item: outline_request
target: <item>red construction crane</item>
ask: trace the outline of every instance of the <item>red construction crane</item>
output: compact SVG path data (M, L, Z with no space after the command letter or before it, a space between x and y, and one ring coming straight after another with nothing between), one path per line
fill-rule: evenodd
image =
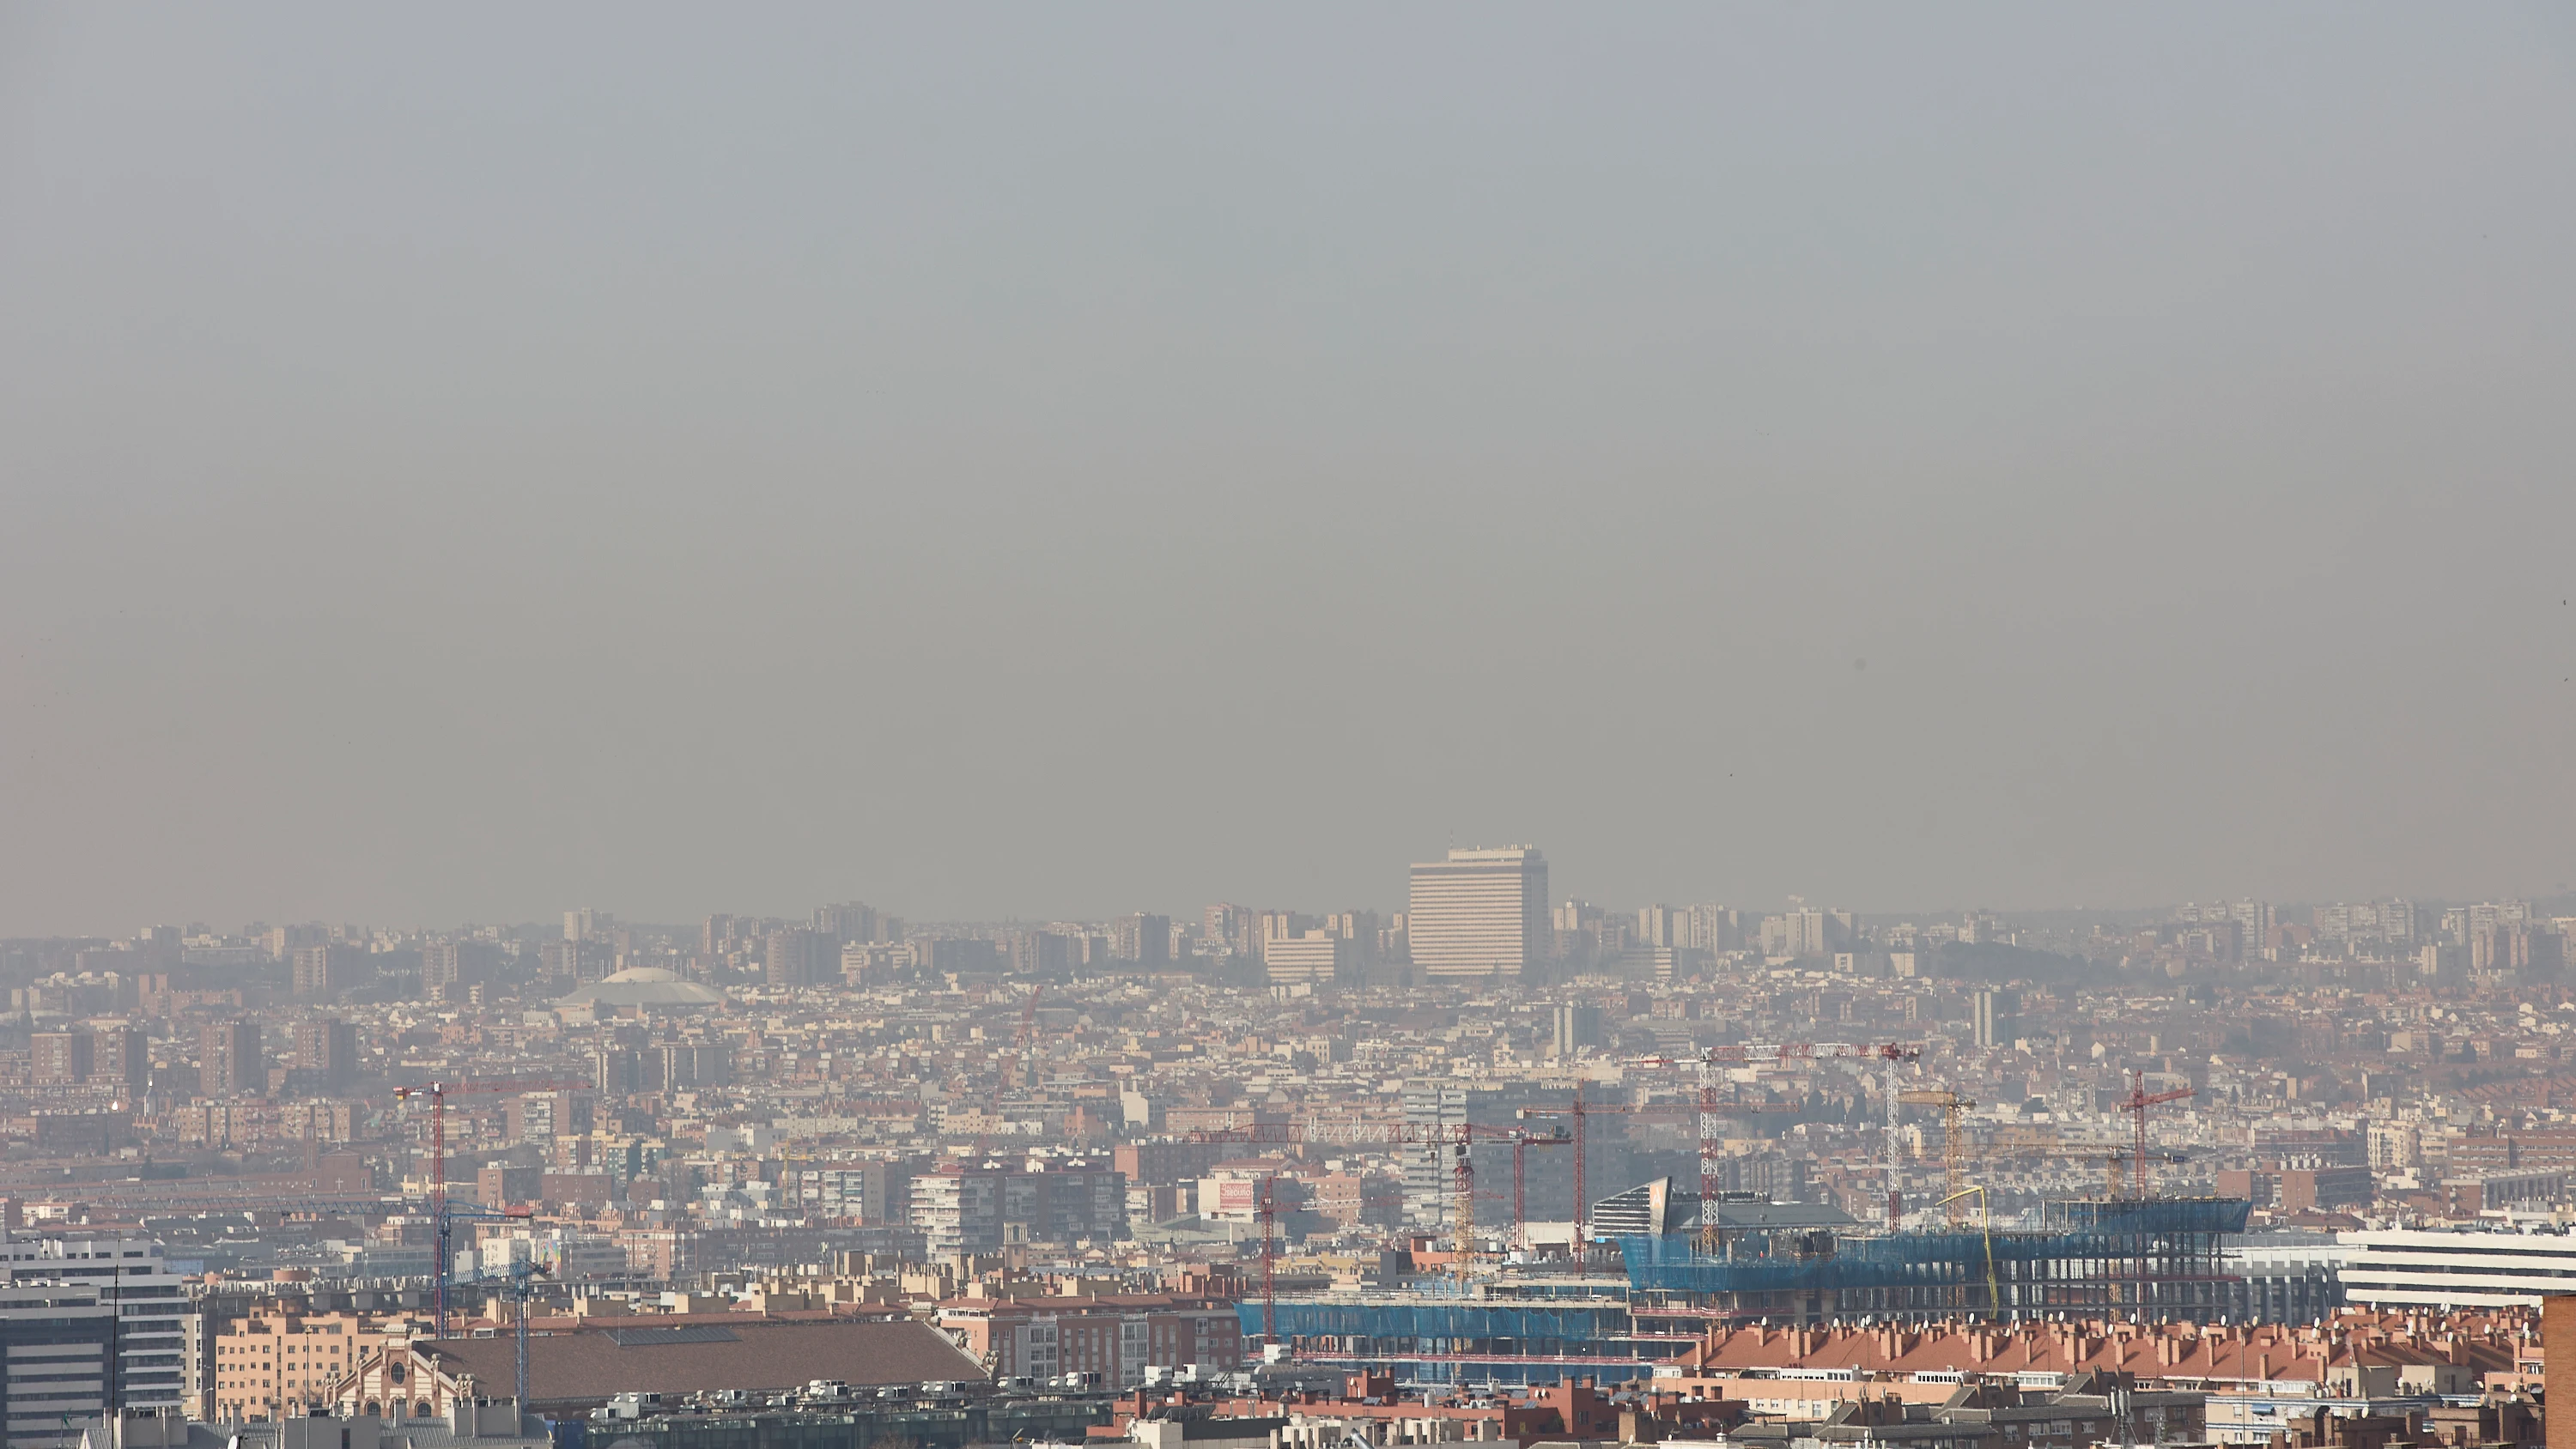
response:
M1473 1275L1475 1251L1474 1240L1475 1209L1474 1172L1471 1151L1472 1141L1463 1137L1454 1147L1454 1196L1458 1205L1454 1228L1454 1273L1461 1283Z
M541 1092L594 1090L592 1082L573 1081L484 1079L453 1084L438 1082L394 1089L397 1102L427 1097L432 1105L433 1139L433 1171L431 1203L435 1229L435 1316L438 1335L445 1338L449 1325L451 1214L447 1196L445 1110L447 1097L470 1095L521 1095Z
M1025 1094L1033 1092L1036 1084L1037 1005L1044 983L1032 981L1029 995L1023 1003L1016 1045L1023 1058L1020 1070L1020 1085ZM1003 1115L1005 1092L1010 1082L1011 1068L1008 1059L1003 1059L997 1067L990 1117L998 1121ZM975 1155L982 1157L986 1145L986 1138L979 1135Z
M2151 1094L2145 1092L2142 1071L2132 1071L2133 1087L2129 1095L2115 1103L2119 1110L2132 1114L2135 1124L2135 1181L2137 1195L2142 1200L2149 1196L2147 1171L2148 1157L2148 1108L2195 1096L2194 1089L2187 1087Z
M1525 1172L1526 1150L1531 1147L1571 1146L1573 1138L1561 1132L1547 1136L1537 1136L1524 1131L1514 1130L1510 1137L1513 1147L1513 1179L1512 1200L1515 1237L1524 1252L1529 1248L1525 1193ZM1577 1197L1580 1197L1581 1170L1579 1155L1577 1161Z
M1538 1135L1521 1128L1480 1124L1438 1124L1352 1119L1311 1119L1297 1122L1258 1122L1230 1128L1199 1129L1188 1134L1186 1141L1200 1143L1302 1144L1327 1142L1465 1146L1478 1139L1511 1141L1514 1151L1514 1234L1525 1234L1526 1148L1574 1144L1576 1140L1562 1134ZM1581 1215L1582 1169L1579 1151L1576 1166L1578 1221ZM1474 1209L1471 1198L1464 1201L1463 1214L1471 1235Z
M1264 1348L1276 1342L1275 1321L1275 1268L1276 1264L1275 1229L1276 1208L1273 1190L1274 1177L1266 1175L1260 1180L1256 1202L1256 1212L1262 1231L1261 1246L1263 1326L1262 1336Z
M1710 1065L1744 1062L1818 1060L1876 1060L1883 1064L1885 1171L1887 1200L1886 1221L1891 1232L1899 1226L1902 1208L1898 1185L1898 1068L1901 1063L1920 1059L1922 1047L1905 1043L1860 1044L1795 1042L1711 1047L1703 1050L1699 1057L1704 1069Z
M1583 1100L1579 1083L1570 1108L1522 1108L1521 1117L1571 1116L1575 1169L1575 1256L1580 1261L1588 1243L1588 1204L1585 1178L1587 1117L1598 1114L1661 1115L1691 1115L1698 1118L1703 1202L1715 1202L1719 1139L1711 1129L1716 1118L1784 1114L1796 1109L1785 1105L1718 1101L1713 1083L1703 1082L1695 1102L1672 1103L1589 1105Z
M1588 1243L1587 1137L1586 1118L1590 1113L1605 1109L1588 1106L1583 1095L1583 1083L1579 1078L1574 1084L1571 1105L1567 1108L1521 1108L1518 1115L1524 1118L1563 1115L1571 1117L1570 1145L1573 1149L1573 1235L1569 1250L1580 1268ZM1605 1110L1617 1112L1627 1109L1614 1106Z
M1473 1235L1473 1201L1511 1203L1512 1240L1525 1250L1528 1245L1526 1199L1526 1150L1532 1148L1571 1146L1571 1138L1561 1132L1543 1136L1513 1129L1500 1134L1510 1141L1513 1149L1513 1185L1509 1194L1476 1192L1473 1186L1473 1170L1463 1157L1452 1167L1452 1199L1469 1201L1463 1219L1466 1233ZM1492 1129L1479 1128L1476 1135L1490 1141L1496 1135Z

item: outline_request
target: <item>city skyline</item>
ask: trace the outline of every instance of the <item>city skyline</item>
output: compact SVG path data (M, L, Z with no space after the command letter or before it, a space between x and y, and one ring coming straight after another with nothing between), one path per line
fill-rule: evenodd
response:
M2030 5L789 6L127 7L0 3L0 1364L0 1449L2565 1449L2576 1398L2576 711L2576 7Z
M1755 918L1787 911L1828 909L1881 923L1967 919L1988 915L2011 918L2154 919L2196 906L2259 903L2267 910L2372 909L2379 901L2401 901L2429 911L2507 899L2576 906L2576 888L2535 891L2488 890L2449 895L2340 893L2309 900L2220 891L2162 901L2016 906L1977 901L1895 906L1845 900L1827 893L1795 892L1765 900L1714 892L1655 894L1613 890L1560 891L1546 898L1546 913L1567 906L1597 907L1619 916L1653 908L1725 907ZM483 912L445 918L338 911L248 910L226 915L151 910L148 906L88 929L22 929L0 921L0 940L84 939L121 940L141 930L192 923L224 936L250 924L269 926L343 925L406 935L449 936L481 929L550 933L562 911ZM1410 905L1402 883L1371 898L1279 899L1254 891L1196 901L1130 900L1118 908L1047 912L999 910L940 915L908 911L890 897L844 889L826 893L829 898L873 897L892 921L920 928L1036 927L1052 923L1108 924L1143 909L1198 929L1200 910L1227 906L1252 912L1358 912L1379 916L1408 914ZM676 932L697 931L707 919L806 922L823 906L735 901L726 909L681 912L590 907L626 926Z
M1134 934L1147 922L1210 951L1255 957L1308 936L1352 940L1419 922L1418 895L1401 911L1354 902L1316 914L1304 903L1216 901L1195 910L924 918L854 900L798 910L714 912L684 920L583 907L536 920L486 917L451 922L365 921L326 915L307 918L256 916L241 925L161 920L137 928L85 933L0 933L0 941L239 941L292 965L297 990L322 989L348 971L335 943L417 939L452 980L463 943L517 939L608 945L635 931L676 939L715 931L800 929L823 941L898 944L914 939L1079 927ZM1978 927L1980 923L2046 925L2230 921L2250 943L2282 924L2306 921L2323 940L2428 940L2436 920L2483 919L2501 911L2517 920L2576 919L2576 892L2526 897L2503 891L2458 899L2408 896L2292 902L2228 896L2126 907L2002 910L1977 905L1881 911L1793 894L1775 903L1534 896L1524 886L1518 900L1537 909L1514 924L1470 881L1465 898L1435 904L1438 927L1476 942L1462 957L1455 947L1435 948L1429 959L1448 963L1428 976L1473 979L1497 974L1493 936L1507 929L1524 939L1523 954L1498 973L1511 978L1551 960L1550 933L1580 932L1599 920L1617 921L1641 943L1668 947L1678 934L1708 935L1702 913L1723 912L1751 947L1757 922L1787 921L1788 956L1815 955L1830 922L1885 928ZM1012 962L1009 969L1029 975L1059 975L1064 965ZM1458 969L1470 957L1495 962L1482 970ZM1503 853L1457 850L1455 858ZM1416 862L1417 888L1426 863Z

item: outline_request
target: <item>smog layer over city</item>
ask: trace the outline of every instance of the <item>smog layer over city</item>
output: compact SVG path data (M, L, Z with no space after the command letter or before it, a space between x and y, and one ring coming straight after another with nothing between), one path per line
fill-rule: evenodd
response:
M2543 1449L2551 1382L2576 1373L2576 68L2576 12L2560 6L357 6L0 7L0 1449L1375 1449L1469 1441L1573 1449Z

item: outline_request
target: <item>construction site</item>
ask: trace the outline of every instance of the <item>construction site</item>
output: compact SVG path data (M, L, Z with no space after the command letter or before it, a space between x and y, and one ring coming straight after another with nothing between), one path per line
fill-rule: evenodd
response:
M1263 1196L1262 1289L1239 1306L1246 1337L1314 1366L1390 1372L1419 1383L1545 1384L1579 1373L1616 1382L1735 1326L2017 1320L2075 1314L2140 1322L2218 1317L2226 1300L2225 1240L2246 1230L2251 1206L2245 1199L2157 1195L2152 1187L2146 1113L2187 1093L2132 1091L2119 1105L2136 1125L2107 1192L2047 1202L1998 1225L1980 1185L1964 1181L1957 1093L1900 1087L1895 1068L1915 1055L1909 1047L1807 1045L1713 1049L1699 1062L1697 1191L1669 1178L1630 1186L1597 1201L1579 1194L1572 1236L1554 1250L1540 1249L1518 1213L1524 1148L1569 1143L1580 1175L1586 1118L1636 1109L1574 1102L1570 1133L1332 1123L1272 1129L1267 1139L1430 1141L1454 1163L1453 1214L1444 1252L1396 1285L1284 1296L1277 1291L1272 1211ZM1759 1053L1844 1056L1880 1067L1888 1116L1885 1218L1870 1225L1834 1209L1724 1189L1719 1149L1725 1120L1746 1110L1722 1097L1717 1069ZM1895 1112L1899 1104L1936 1107L1943 1113L1945 1195L1909 1222L1897 1184ZM1476 1225L1472 1144L1480 1134L1513 1139L1515 1217L1495 1254Z

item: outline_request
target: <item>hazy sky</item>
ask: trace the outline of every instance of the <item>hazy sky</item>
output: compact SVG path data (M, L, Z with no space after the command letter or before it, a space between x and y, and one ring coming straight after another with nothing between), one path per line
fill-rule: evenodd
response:
M1402 905L1405 864L1454 843L1539 843L1561 896L1771 906L1787 891L1864 910L2550 891L2576 866L2576 12L2564 6L1185 6L0 7L0 933L125 932L150 921L528 919L583 905L664 921L862 898L916 918Z

